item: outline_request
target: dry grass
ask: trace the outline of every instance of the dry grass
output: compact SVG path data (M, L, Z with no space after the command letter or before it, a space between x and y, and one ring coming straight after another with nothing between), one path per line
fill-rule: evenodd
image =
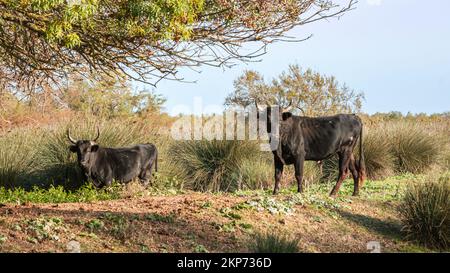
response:
M179 166L180 175L184 177L187 183L186 186L192 189L200 191L234 191L242 187L241 183L242 177L240 173L240 169L244 161L257 158L259 153L257 142L243 141L221 141L217 140L211 141L202 140L200 141L184 141L176 142L170 149L169 155L173 158L173 161Z
M444 250L448 250L450 246L450 172L440 177L433 175L413 182L409 187L400 208L404 229L410 239L415 240L429 247L439 248Z
M411 123L398 123L390 126L388 135L391 148L391 153L394 158L395 165L397 173L408 172L417 174L422 173L428 168L437 162L441 152L441 148L446 146L442 136Z

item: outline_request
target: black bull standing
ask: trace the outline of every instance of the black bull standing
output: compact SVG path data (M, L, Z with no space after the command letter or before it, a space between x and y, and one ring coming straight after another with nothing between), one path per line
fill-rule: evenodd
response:
M134 146L123 148L112 148L100 147L96 142L100 135L99 129L97 127L97 137L93 140L74 140L70 135L70 130L67 131L67 136L69 140L73 145L70 146L70 151L77 154L78 162L86 177L92 179L96 187L101 188L105 186L110 186L114 180L123 183L129 182L138 177L144 186L148 186L151 180L153 163L155 166L155 171L157 171L157 158L158 154L156 146L152 144L139 144Z
M271 147L274 155L275 175L275 180L274 195L279 191L280 183L284 165L294 165L295 169L295 176L298 186L298 193L303 191L302 185L304 164L304 160L321 161L330 157L338 153L339 158L339 173L336 185L331 192L330 196L336 196L343 181L350 170L354 180L354 190L353 195L357 196L365 178L365 167L362 143L363 131L363 125L361 120L358 116L349 114L343 114L327 117L312 118L292 115L290 112L283 113L279 122L278 133L272 131L272 118L271 107L267 107L267 131L269 134L271 143L276 145ZM353 154L354 149L358 140L360 140L359 161L357 162Z

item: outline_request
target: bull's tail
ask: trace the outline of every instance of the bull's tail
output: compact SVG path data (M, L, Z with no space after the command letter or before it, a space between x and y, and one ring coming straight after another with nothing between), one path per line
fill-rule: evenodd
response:
M363 147L363 123L361 122L360 140L359 155L358 172L359 182L358 182L360 187L362 187L366 178L366 170L364 154Z
M155 166L155 172L158 172L158 152L156 151Z

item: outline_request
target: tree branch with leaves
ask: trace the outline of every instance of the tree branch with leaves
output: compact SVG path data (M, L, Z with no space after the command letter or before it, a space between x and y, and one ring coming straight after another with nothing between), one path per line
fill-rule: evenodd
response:
M220 66L231 66L235 60L248 61L265 53L267 45L280 40L294 41L295 39L286 36L286 32L296 26L310 23L323 19L339 16L352 9L356 5L356 0L346 0L343 5L330 0L134 0L127 1L121 0L0 0L0 78L3 84L12 89L24 88L28 90L35 90L44 82L54 85L66 84L68 75L78 73L87 78L104 75L156 84L160 79L169 79L180 80L176 73L180 67L196 67L201 65ZM242 51L242 45L247 43L257 44L256 50L247 54Z

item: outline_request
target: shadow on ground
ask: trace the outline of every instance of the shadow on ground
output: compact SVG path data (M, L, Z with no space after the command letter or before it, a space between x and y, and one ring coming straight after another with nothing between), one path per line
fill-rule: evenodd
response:
M401 230L402 226L400 221L388 220L383 220L365 215L352 213L345 211L341 210L337 212L345 219L355 223L369 230L391 239L402 239L402 234Z

